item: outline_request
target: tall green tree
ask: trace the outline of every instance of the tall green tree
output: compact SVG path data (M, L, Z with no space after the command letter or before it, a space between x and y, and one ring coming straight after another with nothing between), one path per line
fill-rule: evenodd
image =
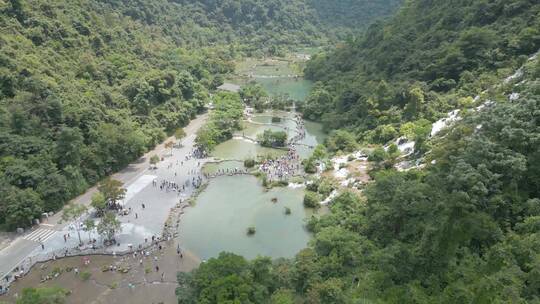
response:
M105 180L101 182L98 186L99 191L103 196L108 207L110 207L114 205L124 198L127 190L123 188L123 184L121 181L110 178L106 178Z
M84 227L84 230L88 233L88 237L90 243L91 241L91 235L92 231L96 228L95 220L89 217L85 219L83 223Z
M66 168L64 167L71 166L76 167L80 166L82 155L82 151L84 146L83 137L79 129L77 128L72 128L64 127L60 132L59 137L57 141L57 147L58 163L61 168Z
M88 208L82 204L71 203L64 207L62 215L62 220L72 222L74 226L78 236L79 244L83 244L80 234L80 232L83 222L82 216L87 212Z
M112 241L117 233L121 231L122 227L120 221L116 217L115 213L108 211L103 216L100 221L96 226L98 234L99 234L103 237L105 241Z
M21 190L14 188L9 189L3 201L2 212L5 217L5 223L11 229L19 227L23 227L23 228L31 226L34 219L39 219L43 211L43 202L35 191L28 189Z

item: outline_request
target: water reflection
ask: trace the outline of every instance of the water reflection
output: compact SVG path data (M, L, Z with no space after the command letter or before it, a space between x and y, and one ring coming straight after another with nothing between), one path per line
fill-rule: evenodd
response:
M181 222L180 227L181 241L186 248L205 259L216 256L222 251L228 251L243 255L248 258L253 258L259 255L274 257L293 257L300 249L305 248L310 237L304 226L304 218L310 214L309 210L304 209L302 202L303 194L303 189L281 188L276 188L266 192L254 176L238 176L232 177L226 176L214 179L197 200L196 205L186 213ZM256 233L251 236L246 235L247 228L252 226L256 228ZM291 209L291 215L285 215L285 206ZM277 199L276 203L271 202L273 198Z

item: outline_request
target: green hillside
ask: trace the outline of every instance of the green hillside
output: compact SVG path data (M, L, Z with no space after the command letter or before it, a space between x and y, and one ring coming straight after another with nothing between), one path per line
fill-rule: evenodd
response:
M186 124L202 107L207 98L207 90L214 78L212 74L227 71L231 68L221 57L212 55L209 62L203 50L199 53L189 52L176 45L170 36L117 12L107 10L97 1L16 1L2 5L1 23L0 137L0 189L3 199L0 206L0 222L10 228L28 225L30 219L44 211L57 210L69 199L79 194L102 177L122 168L165 137L166 133Z
M369 1L371 0L343 0L337 1L315 0L310 0L311 4L315 9L316 13L323 23L332 25L332 27L339 27L344 30L364 28L368 26L374 21L382 16L390 16L396 11L403 1L399 0Z
M2 0L0 4L0 193L0 225L8 229L29 225L31 219L45 212L57 210L69 199L79 194L102 178L124 167L202 111L211 90L220 85L224 74L232 72L234 65L232 61L242 56L260 56L277 54L300 45L318 45L330 39L330 28L322 25L313 7L303 0L180 1L92 0Z
M323 83L313 93L305 114L312 119L322 119L330 129L344 127L356 131L361 141L384 142L397 134L402 123L421 119L436 120L444 113L468 103L464 98L477 95L510 74L522 64L524 60L540 48L540 6L537 1L529 0L495 1L453 1L407 1L395 16L387 22L378 22L370 26L365 35L318 56L310 62L305 72L306 76ZM326 98L328 91L333 98Z

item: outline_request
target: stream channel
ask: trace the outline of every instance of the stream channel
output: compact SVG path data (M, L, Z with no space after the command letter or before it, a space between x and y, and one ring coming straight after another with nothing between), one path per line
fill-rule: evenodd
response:
M263 188L259 179L250 175L241 176L223 176L212 179L206 189L197 197L194 207L189 209L183 217L180 224L180 240L183 247L204 259L215 257L222 251L233 252L251 259L260 256L268 256L273 258L292 257L300 250L306 247L311 235L305 228L305 219L310 217L314 211L303 207L303 188L287 187L278 187L267 191ZM225 160L224 162L207 164L203 170L209 174L221 169L243 168L243 160L247 158L255 158L259 155L283 155L287 151L262 147L240 136L254 138L266 129L287 131L290 139L295 129L294 113L279 111L269 111L253 115L251 121L243 121L244 129L238 132L236 137L218 145L212 153L213 157ZM281 94L288 94L293 100L304 100L312 87L311 82L295 75L287 62L281 61L262 65L252 60L237 68L237 72L258 82L272 95ZM311 153L314 147L325 139L321 124L305 121L306 136L297 147L300 156L306 159ZM245 77L229 80L240 85L246 82ZM248 227L255 227L256 233L248 236L246 232ZM272 117L281 117L281 122L271 123ZM292 212L288 215L284 214L286 207Z

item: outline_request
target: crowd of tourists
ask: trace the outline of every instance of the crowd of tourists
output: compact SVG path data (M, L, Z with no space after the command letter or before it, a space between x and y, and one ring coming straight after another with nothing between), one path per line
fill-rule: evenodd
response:
M290 147L291 146L295 146L295 145L306 137L306 133L305 124L303 120L299 114L295 114L295 116L294 120L296 124L296 135L290 139L288 143Z
M301 161L300 157L296 149L296 144L306 137L306 132L304 123L300 115L296 114L294 120L296 124L296 135L288 141L288 153L276 159L272 159L266 160L260 164L259 169L264 172L269 180L279 180L286 179L300 173L302 169L300 165Z
M276 159L272 159L266 160L260 164L259 169L264 172L269 180L277 180L286 179L295 175L300 172L300 167L299 156L297 153L295 148L291 147L286 154Z
M179 183L171 179L163 179L159 182L157 178L152 182L154 187L159 188L160 191L171 192L175 192L179 195L183 192L190 187L198 188L202 185L203 181L203 176L200 169L202 164L199 160L195 169L191 169L184 171L187 173L188 177L183 183ZM167 169L174 170L174 177L178 176L178 169L183 170L184 164L188 161L192 159L199 159L205 157L206 153L202 150L198 148L194 148L191 152L186 155L183 161L177 160L175 164L171 162L167 165Z

